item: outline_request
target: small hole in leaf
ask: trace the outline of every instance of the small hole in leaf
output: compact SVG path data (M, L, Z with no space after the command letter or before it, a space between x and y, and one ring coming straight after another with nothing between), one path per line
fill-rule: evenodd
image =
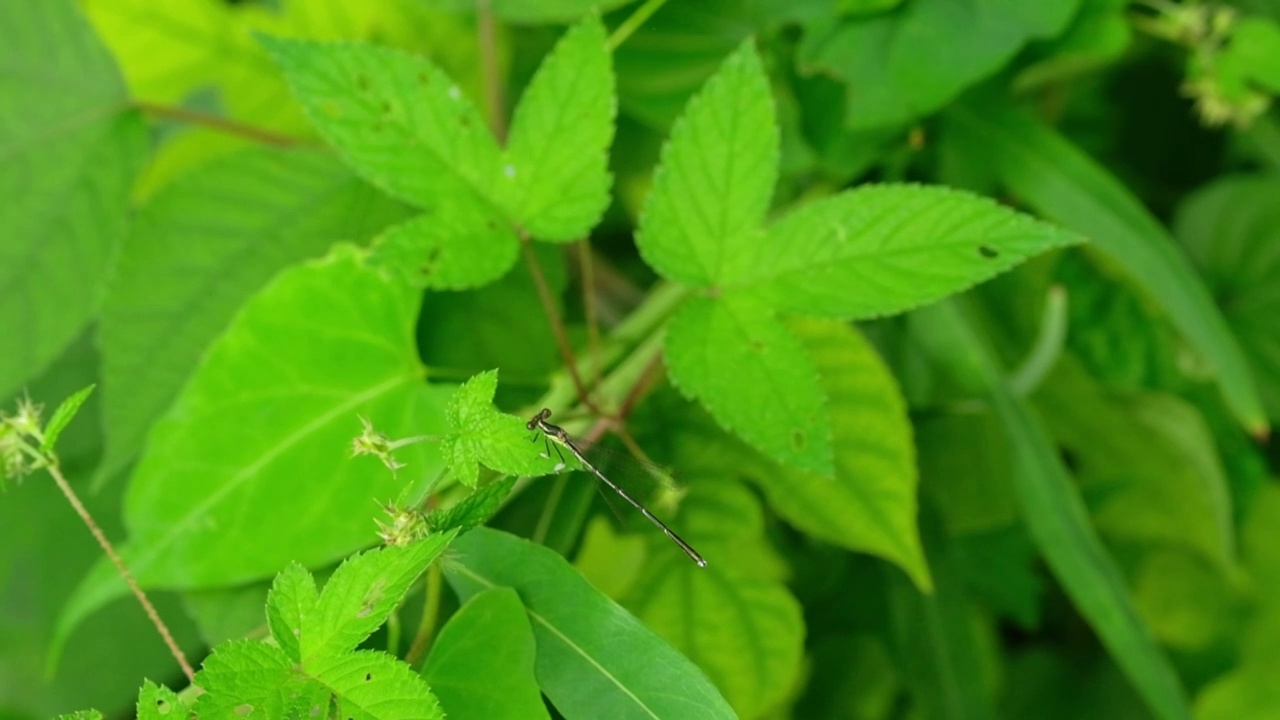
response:
M243 705L236 706L233 711L237 716L245 717L253 713L255 708L250 704L241 704Z
M989 259L999 257L999 252L995 248L985 245L981 245L978 249L980 254L984 257Z

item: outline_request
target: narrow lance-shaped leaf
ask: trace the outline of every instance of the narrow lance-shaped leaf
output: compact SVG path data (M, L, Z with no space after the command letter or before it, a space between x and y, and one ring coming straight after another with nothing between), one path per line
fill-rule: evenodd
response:
M754 46L749 40L733 53L693 99L673 127L663 152L640 219L636 242L645 260L665 277L688 285L709 286L735 277L738 257L756 241L773 193L779 157L779 138L770 88Z
M1022 516L1038 548L1064 589L1156 717L1162 720L1184 720L1190 716L1185 693L1176 673L1139 619L1129 599L1123 577L1093 529L1083 501L1073 485L1041 425L1012 394L1000 374L998 364L975 333L967 318L953 304L940 304L914 315L921 324L921 332L946 341L946 358L958 366L961 373L979 380L993 403L994 409L1010 438L1017 467L1013 474Z
M57 440L63 431L74 418L83 404L88 398L94 389L96 385L89 385L64 400L53 413L42 432L43 436L40 451L47 452L54 450Z
M987 198L947 188L913 185L880 185L863 187L805 205L772 224L764 240L748 251L749 265L729 292L754 295L777 309L847 319L858 319L898 313L966 289L1047 250L1079 242L1081 237L1001 206Z
M565 717L632 719L675 718L694 720L737 717L702 671L646 628L629 613L590 586L561 556L549 549L494 530L479 527L453 543L457 553L445 567L446 578L463 599L498 586L515 588L526 608L537 643L536 673L542 690Z
M581 238L597 223L609 202L610 177L607 152L613 136L616 102L612 64L606 43L605 29L596 15L590 15L568 31L538 69L515 110L508 141L504 169L507 204L514 221L538 240L569 241Z

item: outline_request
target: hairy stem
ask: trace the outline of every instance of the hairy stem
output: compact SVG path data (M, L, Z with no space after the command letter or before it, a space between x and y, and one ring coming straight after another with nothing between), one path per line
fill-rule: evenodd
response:
M111 543L107 538L65 478L55 462L46 468L59 488L86 525L104 552L111 561L159 633L189 682L194 682L195 672L168 628Z

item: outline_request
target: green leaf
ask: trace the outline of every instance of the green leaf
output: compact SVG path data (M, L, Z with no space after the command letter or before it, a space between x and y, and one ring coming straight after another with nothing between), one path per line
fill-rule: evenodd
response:
M272 637L283 652L295 663L302 661L302 631L304 624L314 612L319 601L319 597L314 578L304 567L295 562L290 564L276 576L267 597L266 609L268 625Z
M718 72L689 103L664 147L639 223L636 241L643 258L663 276L690 286L710 286L737 276L738 258L756 242L773 193L779 159L779 137L771 91L753 43L748 41L725 61Z
M70 0L32 3L7 2L0 5L4 70L0 85L0 190L6 199L0 206L0 333L8 349L0 355L0 396L6 397L45 368L80 334L97 310L127 227L129 190L147 144L143 127L136 114L124 112L127 94L112 61Z
M568 31L538 69L515 109L507 144L504 172L508 182L507 207L515 222L536 238L553 241L571 241L583 238L600 219L610 200L609 189L608 150L613 136L616 99L611 58L606 43L605 30L597 16L590 15Z
M930 538L928 559L936 585L927 593L913 587L898 572L886 573L891 636L896 647L900 671L912 691L913 705L923 717L979 720L996 717L992 695L985 675L990 671L984 658L978 609L966 594L941 541Z
M130 540L123 552L127 564L142 585L189 589L233 584L268 576L292 561L321 566L375 540L373 497L393 498L403 484L377 464L349 461L348 447L358 428L357 415L369 418L394 437L427 434L443 430L442 401L422 383L413 337L418 294L363 266L355 250L341 245L330 257L288 270L250 301L211 350L171 410L152 435L148 453L137 466L124 509ZM124 590L110 563L100 563L70 601L59 624L60 639L88 612ZM414 473L431 474L435 462L432 447L417 443L399 452Z
M1239 342L1258 380L1263 405L1270 419L1280 420L1280 315L1274 311L1274 304L1280 299L1274 279L1280 270L1280 257L1269 251L1280 243L1280 210L1273 201L1280 192L1280 174L1225 176L1191 195L1179 208L1174 223L1175 234L1203 278Z
M1080 237L1001 206L987 198L942 187L903 185L867 186L804 205L770 227L764 242L755 247L741 283L745 292L758 296L774 308L809 314L855 319L896 313L937 300L988 279L1043 251L1080 242Z
M178 394L212 341L226 328L240 306L281 270L304 259L322 254L335 240L363 240L406 214L403 208L356 178L327 152L263 150L241 152L194 171L153 198L140 213L105 302L99 340L104 358L104 426L109 446L97 478L101 481L123 468L141 448L147 432Z
M1069 81L1090 73L1097 72L1120 58L1132 41L1133 32L1127 12L1128 0L1080 0L1080 8L1063 35L1043 44L1033 45L1028 52L1035 60L1017 73L1013 85L1016 91L1021 92L1044 87L1052 83Z
M1043 557L1069 597L1157 718L1164 720L1181 720L1190 716L1187 701L1178 676L1138 618L1128 596L1123 577L1090 524L1086 508L1041 425L1008 389L995 359L978 338L967 318L952 304L940 304L918 312L915 317L921 324L921 331L946 341L947 355L938 358L981 377L996 412L1011 440L1016 468L1014 479L1023 518Z
M360 651L317 661L311 671L316 681L324 685L336 701L337 717L358 720L443 720L444 716L435 697L423 679L406 664L387 654L375 651Z
M759 500L740 482L698 483L682 503L680 518L688 539L713 559L705 569L697 567L678 552L671 552L666 538L651 533L650 549L662 548L663 553L651 552L642 574L622 601L625 606L707 673L740 717L758 717L788 697L800 677L805 629L800 605L786 586L781 573L771 570L772 563L761 560L773 552L764 537L764 522Z
M309 667L315 662L351 651L386 621L416 580L452 541L457 532L451 531L431 535L408 546L390 546L364 552L346 560L330 577L312 611L301 617L299 633L301 663ZM300 600L307 601L305 590Z
M329 699L326 689L295 669L293 663L280 648L255 640L234 640L217 647L203 663L193 683L205 691L196 701L194 711L198 718L232 718L249 716L266 718L309 717L327 707Z
M700 670L617 605L587 584L558 553L527 541L486 528L478 528L455 541L456 559L444 568L447 579L463 599L496 587L511 587L519 594L530 620L537 645L536 672L541 690L565 717L632 719L666 717L696 720L703 718L735 718L734 712Z
M94 709L88 710L81 710L70 713L61 714L56 716L55 720L103 720L103 716L101 712Z
M911 0L895 12L868 17L851 18L837 23L816 23L807 29L799 46L797 62L807 73L830 73L848 86L845 111L849 128L856 130L906 123L943 107L969 86L999 70L1027 41L1059 34L1075 12L1080 0L1053 0L1029 4L1014 0L980 0L959 4L946 0Z
M441 451L454 476L466 486L476 487L480 464L504 474L534 476L553 473L553 465L548 458L539 459L539 449L530 442L531 433L526 426L526 421L494 410L491 403L497 386L497 371L487 371L473 377L461 386L450 401L446 411L450 433L441 441Z
M511 229L492 208L476 200L469 194L460 194L433 210L389 229L378 238L371 256L371 264L386 268L402 281L419 287L440 290L459 290L486 285L508 273L519 255L519 241Z
M523 720L549 717L534 676L535 656L534 635L518 595L510 588L492 588L472 596L440 631L423 666L422 675L436 694L449 717Z
M1150 393L1118 393L1091 380L1073 357L1064 355L1035 397L1058 441L1071 451L1084 493L1097 499L1090 504L1097 530L1110 540L1190 551L1228 576L1236 569L1236 530L1232 516L1231 488L1212 435L1196 407L1177 397Z
M462 193L472 192L479 201L492 201L500 164L499 150L481 115L449 77L427 59L394 50L357 43L330 44L263 37L261 41L283 71L312 124L354 170L389 194L427 209L445 204Z
M713 300L697 297L682 307L670 322L665 340L666 360L673 383L686 395L702 403L724 428L736 434L767 455L787 465L830 477L833 471L833 450L826 401L813 364L799 342L766 308L740 300Z
M1238 344L1202 283L1162 226L1123 185L1104 168L1051 129L1000 99L983 97L980 106L957 107L948 114L950 132L972 152L979 152L1014 193L1044 214L1088 236L1093 245L1119 263L1166 311L1170 318L1212 368L1224 396L1236 417L1255 434L1261 433L1267 424L1248 365Z
M186 715L188 711L187 707L178 694L166 687L158 685L147 678L140 689L136 708L137 720L176 720Z
M516 478L512 476L489 483L477 489L450 507L428 513L426 520L432 531L441 532L457 528L460 535L484 523L496 513L514 485Z
M847 549L875 554L899 565L924 592L931 587L930 573L922 551L917 524L917 481L914 446L906 405L889 370L861 334L843 323L810 319L793 321L790 326L816 370L827 405L835 467L834 477L811 471L772 466L752 476L768 497L769 503L784 519L804 532Z
M58 407L52 415L43 430L43 437L40 450L46 453L54 450L57 440L63 431L74 418L83 404L88 398L96 386L91 384L66 398Z

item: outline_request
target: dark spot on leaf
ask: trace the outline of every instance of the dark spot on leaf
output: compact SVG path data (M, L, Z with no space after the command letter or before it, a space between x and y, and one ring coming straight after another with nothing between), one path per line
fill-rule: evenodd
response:
M469 129L471 126L471 121L469 117L464 115L459 116L459 121L462 126Z
M363 74L356 75L356 84L359 90L364 91L368 91L369 87L369 80L367 76Z
M998 257L999 253L995 248L985 245L981 245L978 249L980 254L984 257L989 259Z
M798 450L801 450L805 448L807 444L807 439L804 433L800 431L793 431L791 440L794 448Z
M762 352L766 349L766 345L763 341L753 339L749 343L752 349L757 352Z
M391 101L384 99L382 103L383 114L388 116L392 115L394 111L394 107Z
M365 679L366 683L372 680L372 674L370 673L366 673Z
M486 222L488 228L493 231L497 231L499 228L498 223L492 219L488 219Z
M425 72L419 72L417 78L419 83L424 87L430 85L431 79L429 74Z

